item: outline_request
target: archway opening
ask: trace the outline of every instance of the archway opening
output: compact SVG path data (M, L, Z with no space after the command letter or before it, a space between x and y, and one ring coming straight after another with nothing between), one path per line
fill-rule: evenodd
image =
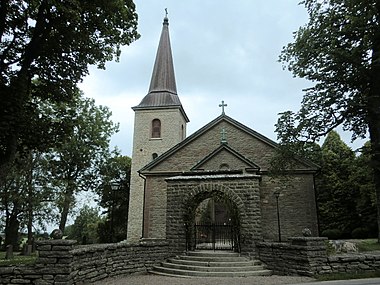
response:
M202 192L193 197L192 201L188 206L188 211L185 216L187 248L191 250L199 249L200 250L206 249L221 250L231 250L239 252L240 250L240 223L239 212L235 204L226 194L220 191L213 191L211 192Z

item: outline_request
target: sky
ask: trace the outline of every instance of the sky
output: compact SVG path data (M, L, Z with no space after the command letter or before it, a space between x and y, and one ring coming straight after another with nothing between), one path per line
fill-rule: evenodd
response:
M228 106L224 109L227 115L271 139L277 141L274 124L278 121L278 113L289 110L295 111L299 109L303 94L302 90L313 85L308 81L294 77L277 61L281 51L286 44L293 41L293 33L309 21L305 7L298 4L299 0L267 0L263 1L241 0L232 1L218 0L135 0L138 17L138 31L141 35L140 39L128 46L123 47L119 63L111 62L106 65L106 70L99 70L94 67L90 67L90 73L79 86L84 92L86 96L94 98L97 104L108 106L112 112L112 121L120 123L120 131L111 138L111 145L119 148L123 155L131 156L132 150L134 113L131 107L138 105L148 90L166 8L168 9L169 29L178 93L184 109L190 120L187 126L187 135L191 134L221 114L220 104L223 99ZM341 133L342 139L354 149L359 148L364 142L350 143L350 134Z

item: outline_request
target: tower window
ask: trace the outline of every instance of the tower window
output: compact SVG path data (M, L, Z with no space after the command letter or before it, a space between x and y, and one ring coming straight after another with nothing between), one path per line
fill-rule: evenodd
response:
M151 137L154 138L161 138L161 123L159 119L154 119L152 122L152 133Z

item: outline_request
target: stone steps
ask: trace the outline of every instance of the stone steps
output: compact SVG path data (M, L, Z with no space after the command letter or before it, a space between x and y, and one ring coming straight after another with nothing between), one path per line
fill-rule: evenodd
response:
M170 259L163 263L159 266L155 266L150 273L168 276L185 277L236 277L259 276L263 276L272 275L271 271L264 268L260 261L256 260L250 260L247 258L241 256L237 253L222 251L192 251L184 255Z

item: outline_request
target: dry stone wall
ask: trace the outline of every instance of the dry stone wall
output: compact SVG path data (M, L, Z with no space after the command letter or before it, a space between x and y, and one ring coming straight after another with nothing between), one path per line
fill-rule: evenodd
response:
M86 284L112 277L131 274L145 273L155 265L171 256L168 247L168 242L161 240L143 240L137 245L131 245L124 243L113 244L93 245L80 248L74 248L76 241L66 240L47 240L38 242L37 247L39 254L35 265L25 266L12 266L0 267L0 284L16 284L57 285Z
M348 254L328 256L326 250L325 242L327 238L309 237L289 238L290 243L278 243L264 242L258 243L259 258L276 274L283 275L298 275L313 276L340 273L350 273L371 272L380 271L380 252L360 254Z

